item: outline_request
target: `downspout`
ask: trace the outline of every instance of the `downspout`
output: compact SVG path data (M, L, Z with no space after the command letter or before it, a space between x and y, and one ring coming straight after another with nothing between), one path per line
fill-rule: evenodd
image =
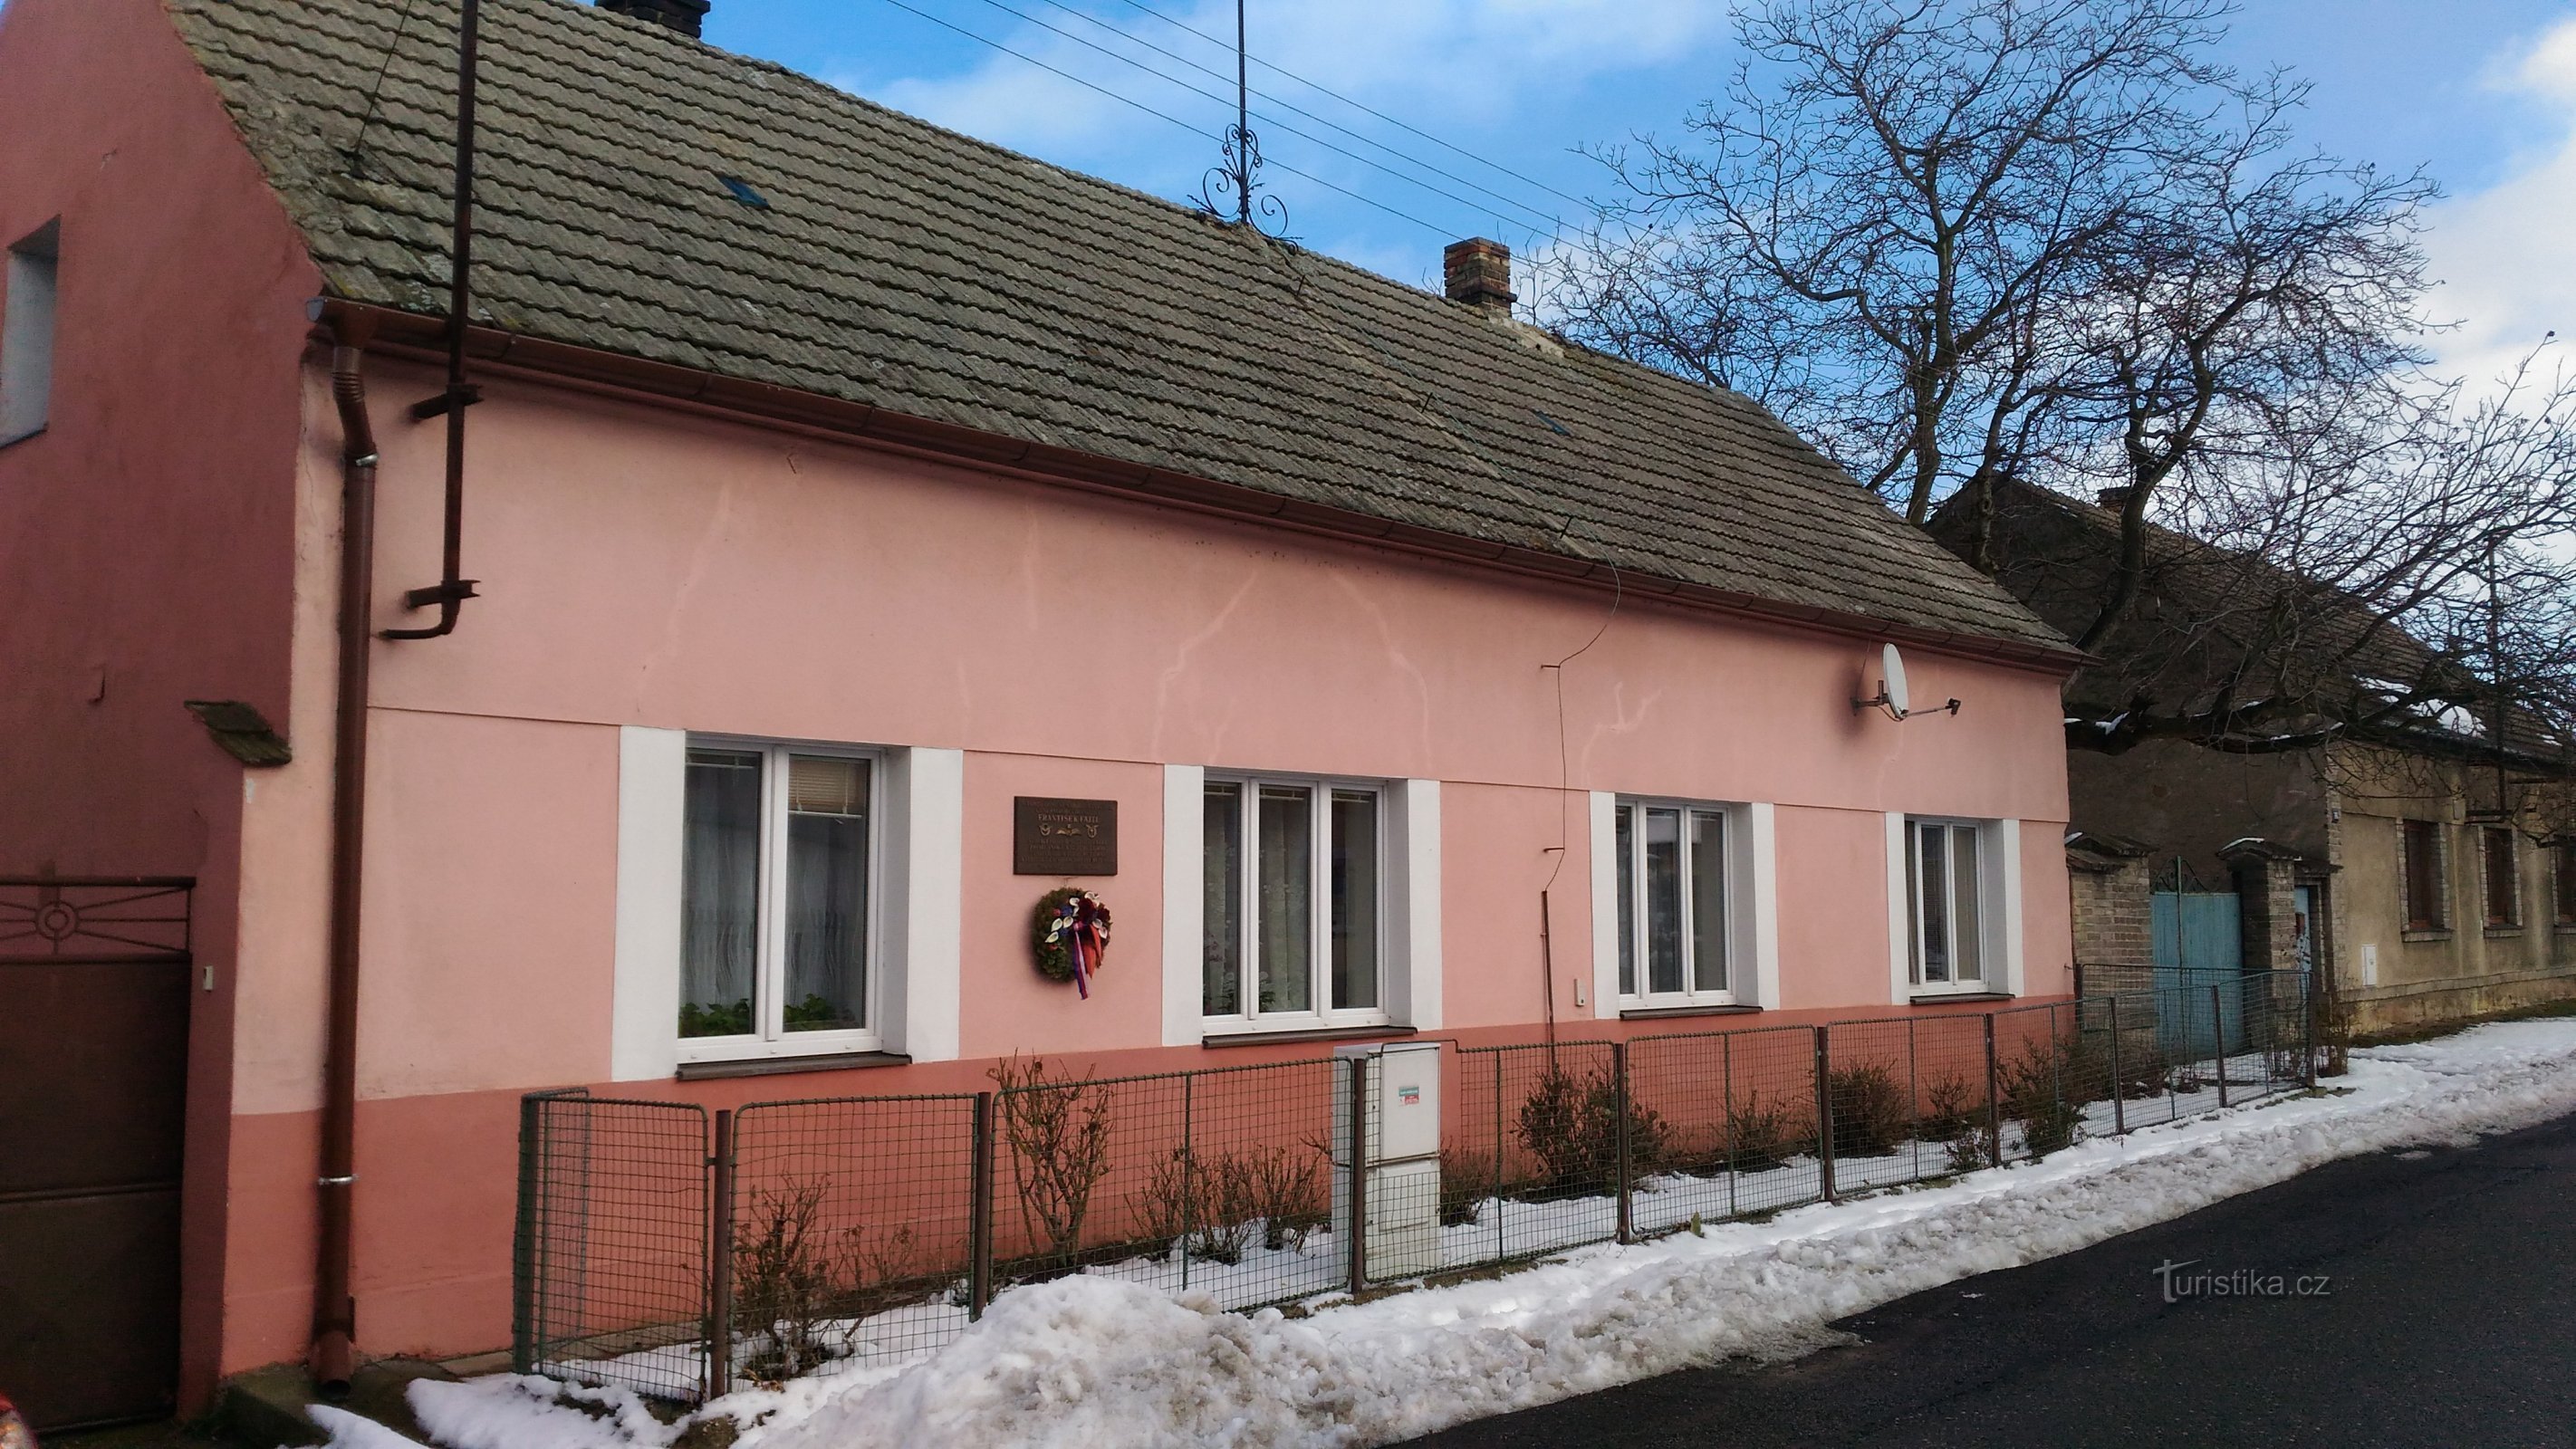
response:
M334 770L327 1016L318 1188L317 1252L309 1371L320 1391L335 1398L347 1392L354 1365L353 1220L360 930L377 446L368 414L360 335L342 335L332 354L331 384L343 436L343 513ZM479 0L462 0L457 44L457 110L447 378L442 394L410 409L415 420L446 417L443 566L440 584L405 592L406 608L439 607L438 622L425 628L382 630L387 640L436 638L453 632L462 600L475 596L474 581L459 577L466 407L480 398L466 378L465 350L469 320Z
M368 414L361 348L344 342L332 350L331 387L343 435L343 493L329 921L328 998L318 1189L319 1222L312 1337L308 1365L317 1385L333 1396L346 1392L353 1366L352 1218L361 875L364 815L377 448Z

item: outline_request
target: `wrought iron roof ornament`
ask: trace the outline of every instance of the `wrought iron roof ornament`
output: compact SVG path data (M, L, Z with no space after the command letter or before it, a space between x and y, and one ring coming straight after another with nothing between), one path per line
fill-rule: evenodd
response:
M1285 205L1271 193L1255 197L1263 162L1257 136L1248 125L1248 52L1246 44L1245 0L1237 0L1238 109L1235 123L1227 129L1221 143L1221 164L1205 172L1200 190L1191 200L1207 215L1225 218L1230 210L1232 224L1254 226L1275 237L1284 235L1287 216ZM1215 199L1233 192L1231 208Z

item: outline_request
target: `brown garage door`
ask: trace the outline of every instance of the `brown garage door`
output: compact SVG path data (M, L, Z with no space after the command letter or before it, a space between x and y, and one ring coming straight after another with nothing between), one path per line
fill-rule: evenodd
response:
M189 880L165 878L0 878L0 1392L13 1397L38 1430L165 1415L173 1408L177 1350L179 1211L188 1015L192 983L187 938Z

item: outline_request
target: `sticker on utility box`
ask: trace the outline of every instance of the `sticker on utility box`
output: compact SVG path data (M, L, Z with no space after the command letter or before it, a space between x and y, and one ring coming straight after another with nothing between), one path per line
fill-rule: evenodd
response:
M1418 1085L1400 1085L1396 1090L1400 1105L1412 1106L1421 1104L1421 1090Z

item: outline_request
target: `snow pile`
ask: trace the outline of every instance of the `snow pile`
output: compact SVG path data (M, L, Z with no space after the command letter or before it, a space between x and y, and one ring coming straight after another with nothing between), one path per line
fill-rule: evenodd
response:
M1828 1340L1830 1321L1964 1277L2061 1254L2281 1180L2338 1157L2419 1144L2461 1142L2576 1112L2576 1021L2494 1025L2448 1039L2358 1054L2341 1091L2080 1144L2041 1163L1983 1171L1948 1186L1794 1210L1763 1224L1724 1224L1638 1246L1579 1249L1541 1267L1484 1281L1320 1309L1308 1317L1226 1313L1201 1294L1177 1300L1111 1277L1081 1276L1007 1291L964 1337L936 1356L901 1368L871 1367L722 1399L700 1415L729 1414L746 1427L737 1449L846 1449L854 1444L1108 1446L1341 1446L1378 1444L1720 1358L1788 1358ZM557 1403L550 1381L506 1378L412 1387L415 1414L450 1449L658 1449L678 1436L622 1391L565 1391L581 1408ZM400 1449L351 1425L329 1424L337 1449Z

